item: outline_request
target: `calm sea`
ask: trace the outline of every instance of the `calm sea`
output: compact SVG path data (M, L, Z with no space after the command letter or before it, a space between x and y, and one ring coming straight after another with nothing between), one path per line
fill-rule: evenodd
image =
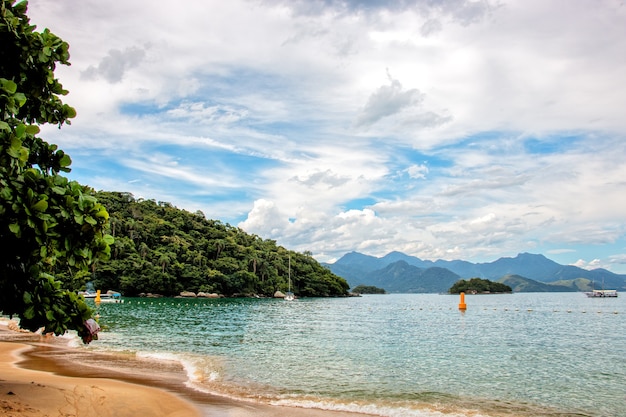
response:
M196 390L274 404L356 411L384 416L571 416L626 417L626 298L589 299L581 293L523 293L510 295L466 295L467 312L458 311L458 296L429 294L364 296L359 298L302 299L292 302L270 299L143 299L127 298L123 304L101 304L99 311L105 331L88 349L115 351L157 361L180 361L185 367L189 385Z

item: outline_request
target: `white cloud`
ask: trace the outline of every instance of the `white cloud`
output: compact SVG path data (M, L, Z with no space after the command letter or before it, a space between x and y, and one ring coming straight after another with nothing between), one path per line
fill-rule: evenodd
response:
M425 165L411 165L410 167L405 170L408 174L410 178L417 179L425 179L429 171L427 166Z
M116 83L121 81L126 71L139 65L144 58L146 53L144 49L136 47L128 47L122 51L115 49L110 50L107 55L100 62L97 67L92 65L81 73L81 77L90 80L94 80L101 76L110 83Z
M388 72L390 85L385 85L380 87L370 96L359 117L357 123L358 126L367 126L375 123L384 118L398 113L408 108L419 105L423 100L423 95L416 89L412 89L404 91L401 83L397 80L392 78Z
M603 264L626 271L620 262L626 252L622 197L626 192L626 117L626 86L622 80L626 69L626 8L612 0L592 2L424 0L363 2L326 0L317 2L273 0L220 2L192 0L175 9L168 2L139 0L115 8L93 0L82 2L42 0L29 4L32 23L49 28L70 43L72 67L57 68L57 74L70 94L65 100L79 111L71 127L43 129L43 136L73 155L75 177L99 187L120 188L242 224L250 232L331 259L355 249L379 256L396 249L428 259L447 258L485 259L532 249L568 251L554 254L572 263L579 259L600 259ZM606 250L603 256L580 253L589 242Z
M217 123L224 124L230 124L240 121L248 115L248 110L226 105L209 105L199 102L183 102L178 107L168 110L164 116L176 119L183 119L188 123L211 124Z
M239 227L266 238L275 238L280 237L289 226L288 216L280 211L272 201L261 199L254 202L254 206L248 214L247 219L239 224Z
M586 261L582 259L580 259L571 265L584 269L591 270L604 267L601 260L599 259L594 259L590 261Z

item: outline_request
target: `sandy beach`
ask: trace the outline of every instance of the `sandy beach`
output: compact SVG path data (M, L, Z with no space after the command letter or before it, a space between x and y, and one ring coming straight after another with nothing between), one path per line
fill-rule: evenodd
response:
M123 417L148 416L181 417L248 417L252 416L269 417L337 417L364 416L356 413L274 406L242 401L196 392L185 387L183 379L163 380L156 371L154 376L144 373L140 375L116 374L107 365L100 368L71 366L60 359L72 350L56 342L55 338L9 330L5 320L0 326L0 416L15 417L76 417L99 416Z
M0 414L4 416L40 417L47 416L136 416L143 415L177 417L200 416L201 412L194 404L165 391L130 383L105 379L66 377L45 372L19 368L16 364L20 359L22 353L33 348L27 344L11 342L0 342L0 366L2 370L0 378Z

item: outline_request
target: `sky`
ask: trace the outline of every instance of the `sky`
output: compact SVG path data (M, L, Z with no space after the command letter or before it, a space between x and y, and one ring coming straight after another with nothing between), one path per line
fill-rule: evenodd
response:
M71 178L98 190L131 192L135 198L158 200L232 225L296 251L310 251L320 262L333 262L351 250L379 257L396 250L426 260L444 259L489 262L523 252L542 254L559 263L626 273L626 4L621 0L368 0L190 0L180 3L158 0L97 1L93 0L30 0L28 15L39 30L47 28L70 44L71 66L59 66L55 73L70 94L63 99L78 111L70 126L44 128L41 136L73 157Z

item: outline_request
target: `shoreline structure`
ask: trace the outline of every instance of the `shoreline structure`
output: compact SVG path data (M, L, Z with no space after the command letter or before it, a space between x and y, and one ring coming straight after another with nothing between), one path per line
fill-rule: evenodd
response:
M91 415L118 417L152 416L169 417L351 417L367 415L360 413L279 406L250 402L199 392L185 385L186 377L184 369L178 364L164 362L156 364L152 361L138 359L131 355L127 357L71 348L60 342L61 338L42 336L34 333L9 330L8 320L0 318L0 414L9 417L38 417L62 415L76 416ZM90 359L84 363L76 362L79 357Z

